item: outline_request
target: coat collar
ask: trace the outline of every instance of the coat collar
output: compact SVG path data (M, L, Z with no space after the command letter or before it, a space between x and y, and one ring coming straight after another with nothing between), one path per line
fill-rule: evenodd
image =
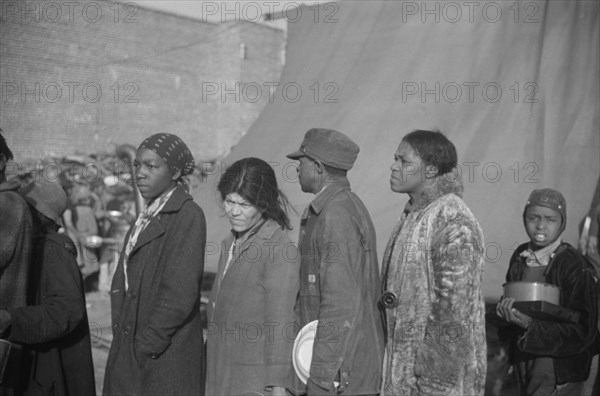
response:
M14 179L10 179L0 184L0 192L8 191L12 191L16 192L21 186L21 184L18 180Z
M170 198L159 213L153 218L139 236L136 244L130 254L130 257L141 247L162 235L165 231L164 227L161 222L160 219L162 213L171 213L179 211L185 202L193 199L184 189L182 186L178 185ZM131 231L130 227L129 234Z
M251 230L248 232L252 233L246 237L242 245L242 246L247 245L247 242L258 238L262 239L267 240L271 239L274 234L281 226L275 221L271 219L266 219L261 227L260 224L256 230ZM234 237L234 233L232 230L224 240L225 246L230 246L233 241Z
M182 186L178 184L175 188L174 192L170 198L159 213L167 213L179 211L185 202L188 200L194 199L185 190Z
M421 194L421 200L419 204L416 204L409 200L406 205L404 211L407 213L422 210L439 198L445 195L453 193L461 198L464 190L463 183L461 176L457 169L455 167L452 171L441 176L437 176L435 182L431 185L425 187Z
M327 204L332 197L342 190L350 190L350 184L347 178L341 178L343 179L336 180L329 184L329 182L326 188L318 194L311 203L310 205L317 215L319 214Z

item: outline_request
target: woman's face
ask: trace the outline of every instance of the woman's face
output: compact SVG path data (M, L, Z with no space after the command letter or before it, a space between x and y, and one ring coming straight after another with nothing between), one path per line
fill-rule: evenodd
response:
M402 140L394 156L394 162L391 167L390 186L392 191L399 193L405 193L410 195L411 197L420 194L424 187L426 179L425 176L425 165L416 151L406 142Z
M136 174L136 182L142 196L145 200L152 200L159 196L175 183L176 179L165 162L154 152L145 148L143 148L137 151L134 163Z
M228 218L234 231L241 232L248 230L258 223L262 216L262 212L261 212L237 193L230 193L225 197L224 204L225 211Z

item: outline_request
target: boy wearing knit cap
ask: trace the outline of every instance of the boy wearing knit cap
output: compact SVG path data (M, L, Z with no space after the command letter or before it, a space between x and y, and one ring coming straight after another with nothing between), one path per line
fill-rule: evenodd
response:
M497 314L507 323L500 333L511 340L511 359L523 395L581 395L583 383L590 373L591 359L596 352L598 291L593 267L569 244L560 239L566 225L566 201L559 191L547 188L533 191L527 201L523 215L524 225L530 241L519 246L511 258L506 278L506 282L519 281L544 282L560 287L560 306L577 312L579 316L578 322L534 318L513 308L514 298L504 298L498 303Z

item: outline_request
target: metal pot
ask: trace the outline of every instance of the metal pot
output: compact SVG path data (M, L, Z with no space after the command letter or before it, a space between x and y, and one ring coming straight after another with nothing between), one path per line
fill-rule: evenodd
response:
M509 297L514 298L516 302L523 301L545 301L556 305L560 305L560 288L555 285L542 282L515 281L504 284L504 297Z

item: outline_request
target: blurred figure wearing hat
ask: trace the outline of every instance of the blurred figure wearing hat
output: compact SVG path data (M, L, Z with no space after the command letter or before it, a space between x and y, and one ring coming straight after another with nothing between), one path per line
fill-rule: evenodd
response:
M77 259L80 270L85 279L99 270L99 263L97 251L97 245L88 243L88 237L99 236L99 230L98 223L91 204L91 192L89 183L83 178L77 177L71 186L67 189L69 200L67 207L63 215L64 227L68 236L74 241L78 253Z
M379 393L384 345L384 338L381 312L378 307L380 285L375 232L369 213L359 197L351 191L347 173L353 166L359 151L359 146L347 136L335 130L315 128L308 131L298 151L291 153L286 157L299 161L298 176L302 191L317 195L302 215L299 242L301 257L300 280L300 290L296 306L296 324L301 327L315 320L319 321L316 331L309 376L305 390L309 395L326 394L373 395Z
M396 193L407 194L409 198L388 242L383 259L383 287L382 302L387 312L387 338L382 395L439 395L458 396L483 394L486 372L485 310L482 289L484 264L483 255L484 250L483 233L477 220L462 198L463 184L457 169L457 156L454 144L439 131L416 130L404 136L395 153L390 176L390 189Z
M31 207L32 220L34 227L33 256L27 292L27 306L0 311L3 318L1 330L9 341L22 345L24 349L23 361L27 367L16 380L20 382L18 387L27 395L47 394L68 396L95 395L95 388L90 336L82 278L77 265L75 245L68 237L57 232L60 227L61 217L67 205L67 196L58 183L42 181L29 183L18 191Z
M27 302L26 294L28 282L33 236L32 221L29 207L23 198L17 192L21 185L15 177L7 182L6 173L7 162L13 159L13 154L0 133L0 241L2 245L0 253L0 328L4 319L2 312L7 310L25 306ZM19 359L17 348L13 348L8 364L9 366L2 377L2 363L0 359L0 395L11 395L15 389L6 380L16 377L17 373L9 371L9 367L15 369L18 365L15 359ZM0 339L4 337L0 331Z
M567 222L566 202L564 196L557 190L546 188L532 191L523 211L524 226L530 241L519 246L512 256L506 278L506 282L519 281L544 282L560 287L560 306L579 312L579 319L576 323L545 318L533 318L514 308L514 298L504 298L498 303L497 314L506 321L506 326L502 331L511 341L511 362L514 366L520 388L523 395L581 395L584 382L589 376L592 357L599 352L596 346L597 336L598 289L593 266L583 258L575 248L560 239Z

